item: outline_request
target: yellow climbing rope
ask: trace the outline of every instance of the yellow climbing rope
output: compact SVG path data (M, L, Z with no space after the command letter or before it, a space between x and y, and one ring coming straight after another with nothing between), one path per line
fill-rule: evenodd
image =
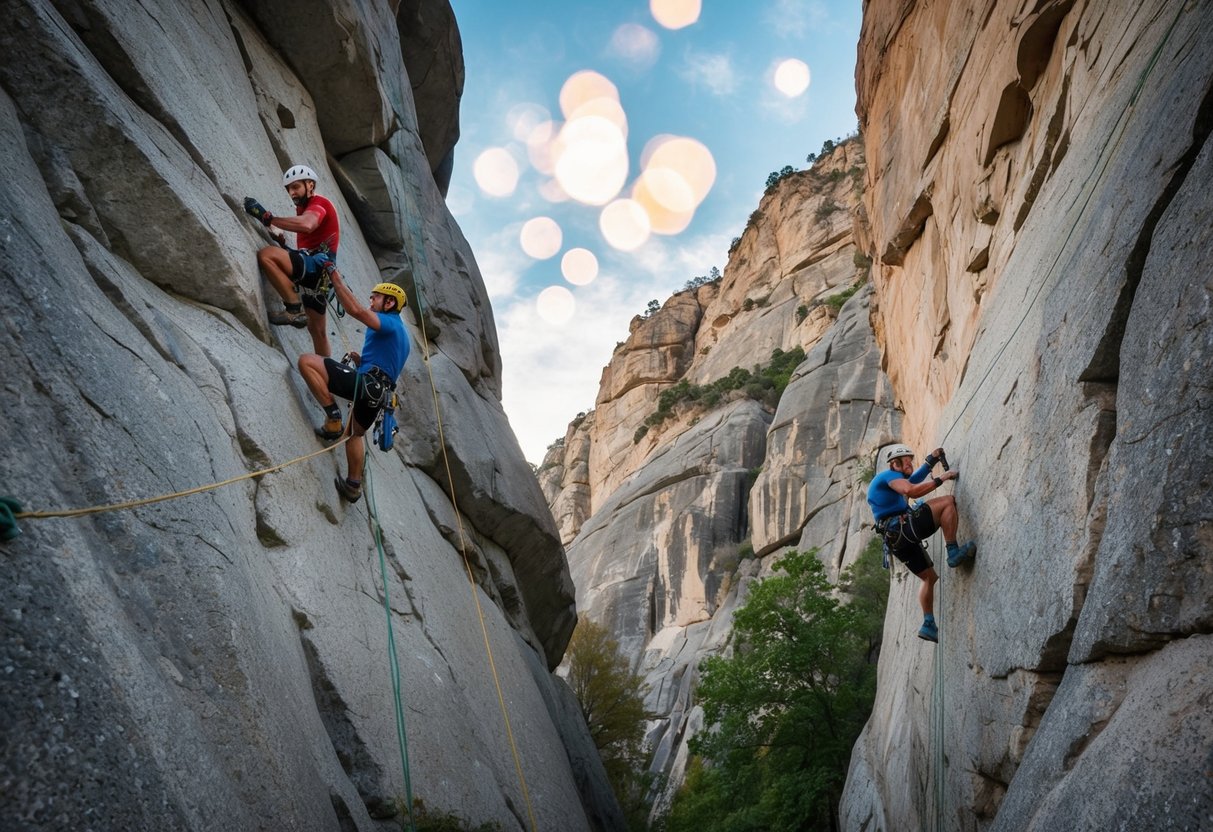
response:
M430 347L424 320L424 305L420 282L416 281L416 289L419 327L422 337L423 357L430 383L433 404L449 494L456 520L460 548L481 630L484 645L506 733L532 832L538 829L533 807L511 723L487 629L485 618L468 553L468 546L459 509L446 445L440 404L430 360ZM413 232L420 246L418 229L413 228ZM424 248L419 250L424 260Z
M133 508L170 500L214 490L234 483L263 476L327 453L349 441L348 435L337 442L320 450L295 458L283 463L220 481L185 490L139 499L74 509L31 511L16 512L13 516L17 519L40 519L74 517Z

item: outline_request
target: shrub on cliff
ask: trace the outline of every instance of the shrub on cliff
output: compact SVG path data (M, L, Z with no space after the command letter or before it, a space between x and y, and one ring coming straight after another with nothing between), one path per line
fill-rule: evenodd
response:
M706 385L695 385L684 379L659 394L656 410L648 416L634 434L634 445L648 433L649 428L658 425L672 415L679 404L690 403L709 408L718 404L728 393L741 389L747 397L760 401L773 410L777 405L795 369L805 358L804 350L798 346L787 352L777 348L773 351L769 363L752 371L736 366L724 377Z

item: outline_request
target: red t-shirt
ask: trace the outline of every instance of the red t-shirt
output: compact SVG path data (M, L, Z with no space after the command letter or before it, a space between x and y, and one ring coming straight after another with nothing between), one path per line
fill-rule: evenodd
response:
M319 224L313 233L307 234L301 232L297 234L297 246L301 249L314 250L323 244L327 243L331 254L336 255L339 243L340 234L337 213L332 203L324 197L314 194L309 200L306 207L301 209L296 205L296 213L298 217L306 212L314 214L319 218Z

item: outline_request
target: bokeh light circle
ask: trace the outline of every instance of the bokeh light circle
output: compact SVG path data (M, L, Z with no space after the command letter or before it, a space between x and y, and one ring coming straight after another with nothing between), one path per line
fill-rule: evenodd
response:
M512 106L508 111L506 117L506 123L513 137L519 141L526 142L531 133L538 125L551 121L551 116L547 109L537 104L529 102L524 102Z
M568 120L578 108L595 99L604 98L619 102L618 88L611 81L601 74L591 70L581 70L570 76L563 84L559 96L561 111Z
M561 261L561 271L566 280L575 285L581 286L588 285L597 277L599 266L596 256L587 249L578 247L571 249L564 254Z
M531 257L540 260L547 259L555 255L560 250L562 243L562 231L560 227L552 218L545 216L540 216L527 221L521 229L519 238L522 249Z
M603 118L612 123L626 140L628 130L626 113L618 100L604 97L592 99L581 104L569 115L568 120L571 122L587 116L597 116Z
M550 324L559 325L566 323L571 319L575 311L575 300L571 292L563 286L552 286L543 290L538 296L536 302L536 309L541 319Z
M686 137L662 135L648 142L642 157L646 169L664 168L678 173L692 190L695 205L700 204L710 191L716 179L716 165L710 150L699 141Z
M559 132L559 125L549 119L533 126L524 139L527 147L528 158L532 166L539 172L549 176L553 174L555 165L554 155L556 138Z
M512 155L504 148L494 147L483 151L476 159L473 166L473 175L478 185L485 194L498 197L509 196L515 191L519 176L519 168Z
M613 52L640 68L648 68L655 62L660 51L660 43L658 37L652 30L635 23L625 23L616 28L612 36L610 46Z
M798 97L809 87L811 79L809 67L803 61L796 59L788 59L779 63L774 73L773 84L779 92L790 98Z
M555 179L550 179L540 183L537 189L540 195L549 202L554 203L561 203L568 202L570 197Z
M651 227L647 212L639 203L631 199L619 199L607 205L602 211L599 218L600 229L607 242L616 249L627 252L634 251L646 242L651 232Z
M650 10L655 20L664 27L673 30L679 29L695 23L699 18L701 10L701 0L650 0Z
M618 128L605 117L590 115L567 122L561 130L556 147L555 177L565 192L578 201L591 205L604 205L617 195L627 180L628 158L625 140Z
M678 172L665 168L648 167L637 179L632 188L632 197L647 213L653 233L665 235L677 234L686 229L694 215L696 204L694 192L684 178Z

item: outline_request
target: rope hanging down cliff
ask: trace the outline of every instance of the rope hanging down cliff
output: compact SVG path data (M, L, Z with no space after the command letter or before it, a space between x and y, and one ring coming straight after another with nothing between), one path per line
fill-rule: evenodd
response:
M414 292L417 302L418 319L422 337L423 357L430 383L433 405L449 495L456 520L460 548L481 630L482 637L506 733L532 832L538 829L531 799L522 766L499 676L468 552L468 545L456 496L444 431L441 408L430 362L430 347L425 321L425 300L423 283L417 268L414 272ZM424 268L428 268L423 236L419 223L420 210L414 190L411 186L406 192L411 202L405 213L412 237L415 260Z

